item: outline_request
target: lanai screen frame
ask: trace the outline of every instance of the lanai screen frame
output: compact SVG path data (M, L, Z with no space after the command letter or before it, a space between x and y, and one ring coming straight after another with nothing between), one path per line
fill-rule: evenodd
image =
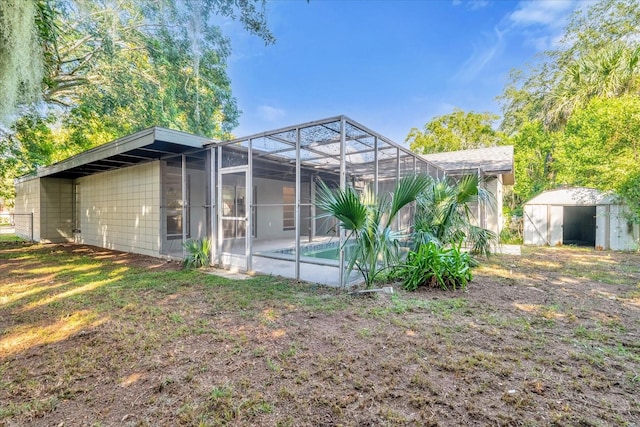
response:
M338 175L339 188L344 189L350 184L347 176L374 183L371 187L376 195L379 191L380 178L388 178L397 183L401 177L413 174L426 174L439 179L447 176L444 169L421 158L409 150L348 117L342 115L329 118L286 127L222 142L213 142L207 146L211 151L211 159L215 159L215 171L211 171L212 187L220 194L221 190L219 181L224 147L247 153L247 173L246 192L248 211L246 230L250 233L254 225L252 212L256 207L253 201L253 162L255 153L273 162L295 167L295 204L294 208L295 238L295 279L300 281L301 208L314 205L301 201L301 170L314 169L320 173ZM220 263L222 232L219 218L211 227L213 246L212 259ZM252 270L253 246L253 236L246 239L245 256L247 271ZM339 258L339 282L341 286L345 283L344 272L345 266L344 253ZM338 232L340 248L344 244L346 237L344 230ZM213 205L220 205L220 196L216 200Z

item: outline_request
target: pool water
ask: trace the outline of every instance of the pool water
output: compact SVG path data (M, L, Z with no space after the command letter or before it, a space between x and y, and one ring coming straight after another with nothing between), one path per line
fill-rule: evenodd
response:
M326 259L333 260L339 260L339 247L334 247L336 248L332 248L320 250L303 251L301 254L303 256L309 257Z
M300 253L301 257L321 259L336 261L339 260L340 247L338 242L327 242L323 243L319 243L300 248ZM295 256L295 248L287 248L271 252L271 254L276 255L280 254L289 257ZM345 255L347 259L353 246L354 245L349 245L345 247Z

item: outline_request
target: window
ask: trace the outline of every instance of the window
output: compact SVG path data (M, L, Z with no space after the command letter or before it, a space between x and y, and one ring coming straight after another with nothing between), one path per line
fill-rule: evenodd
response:
M181 172L168 171L165 176L165 180L164 187L166 188L165 192L166 204L166 231L167 239L182 239L183 225L185 225L187 238L190 238L189 215L189 211L187 208L187 216L183 222L183 208L182 191ZM186 182L186 200L187 206L189 206L190 194L190 175L187 175Z
M73 219L72 217L73 228L72 233L81 233L81 212L80 189L80 184L74 181L74 186L73 199L72 204L73 202Z
M295 190L294 186L288 185L283 185L283 230L295 230Z

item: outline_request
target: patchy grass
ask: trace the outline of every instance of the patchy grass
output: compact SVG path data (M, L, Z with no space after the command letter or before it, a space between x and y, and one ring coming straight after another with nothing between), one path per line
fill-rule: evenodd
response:
M525 248L522 257L496 256L482 266L465 293L434 290L354 298L330 289L266 276L236 282L199 272L179 270L179 265L151 258L75 245L36 245L4 241L0 247L0 425L191 425L195 426L224 425L312 426L321 425L638 425L640 419L640 255L559 248Z

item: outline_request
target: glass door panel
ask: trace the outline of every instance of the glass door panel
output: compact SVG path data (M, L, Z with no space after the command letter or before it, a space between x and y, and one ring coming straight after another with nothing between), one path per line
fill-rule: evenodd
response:
M221 195L222 199L221 208L222 236L223 240L222 245L222 252L224 253L244 256L246 252L246 235L247 213L246 180L246 170L240 171L227 172L221 171Z

